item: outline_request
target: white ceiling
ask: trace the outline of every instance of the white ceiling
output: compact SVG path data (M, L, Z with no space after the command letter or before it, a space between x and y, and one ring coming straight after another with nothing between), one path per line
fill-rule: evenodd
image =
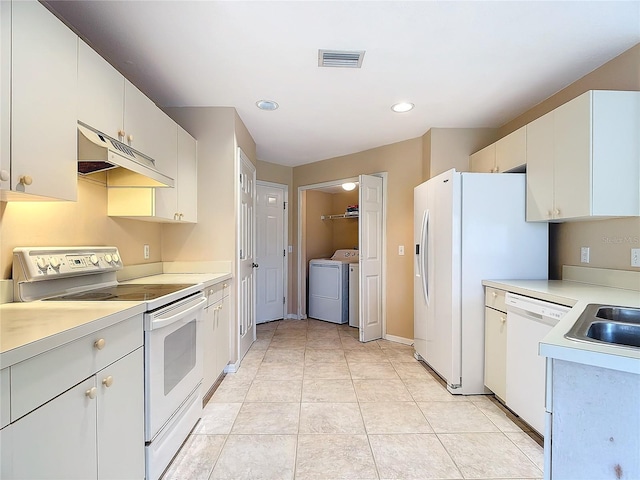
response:
M234 106L257 144L258 159L293 166L355 152L419 136L432 127L499 127L640 41L640 1L531 1L527 2L453 1L110 1L49 1L48 3L94 47L160 106ZM318 68L317 49L366 50L362 69ZM254 103L261 99L275 100L281 107L272 113L258 110ZM415 103L413 112L394 114L389 107L400 100Z

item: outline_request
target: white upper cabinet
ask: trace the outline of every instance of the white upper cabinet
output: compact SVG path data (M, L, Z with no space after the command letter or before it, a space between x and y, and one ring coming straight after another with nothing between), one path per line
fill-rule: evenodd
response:
M114 138L122 140L121 134L124 130L124 96L125 80L123 76L96 52L83 41L79 39L78 62L78 90L79 94L78 113L78 120Z
M173 179L176 175L177 149L177 124L138 89L97 53L80 40L78 59L78 85L79 97L78 120L106 134L127 144L136 150L153 159L157 170Z
M604 91L589 91L529 124L527 128L527 221L541 221L636 216L640 215L640 145L638 134L640 130L640 92Z
M513 132L494 143L475 153L470 156L470 171L484 173L499 173L506 172L525 165L527 161L526 156L526 126Z
M14 191L40 197L44 200L77 200L77 57L78 37L36 0L16 2L2 2L2 162L0 175L3 201L16 198ZM11 154L7 163L7 136L10 136ZM11 26L6 23L6 14L10 10ZM10 50L6 43L9 38L5 26L10 30ZM7 89L8 72L10 72L10 90ZM6 124L10 110L10 127Z
M175 146L177 157L177 169L170 174L175 180L175 188L113 188L108 190L108 215L157 222L176 222L197 223L197 141L178 125L177 127Z

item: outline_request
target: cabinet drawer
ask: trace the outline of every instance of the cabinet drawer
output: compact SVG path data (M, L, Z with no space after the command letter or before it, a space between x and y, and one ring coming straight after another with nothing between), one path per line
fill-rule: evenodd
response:
M11 367L11 418L12 422L80 382L139 347L143 344L143 317L139 315L129 319L19 363ZM104 340L104 345L99 350L98 342Z
M207 307L211 306L220 301L225 297L229 295L228 280L223 282L217 283L206 288L204 292L207 298Z
M498 310L502 312L506 312L505 297L506 292L502 290L497 289L490 287L485 287L485 306Z

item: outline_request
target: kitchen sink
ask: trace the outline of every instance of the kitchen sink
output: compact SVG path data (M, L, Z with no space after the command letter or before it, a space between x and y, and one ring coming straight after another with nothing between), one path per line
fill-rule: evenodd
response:
M610 344L622 347L633 348L640 348L640 308L601 305L597 304L589 304L572 328L565 335L566 339L605 344Z

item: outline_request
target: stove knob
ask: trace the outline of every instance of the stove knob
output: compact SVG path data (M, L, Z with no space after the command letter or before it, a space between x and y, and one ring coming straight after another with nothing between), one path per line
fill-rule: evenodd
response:
M112 258L114 263L119 263L120 259L118 254L113 254Z
M98 257L94 254L92 254L89 258L90 262L94 265L98 265L99 261Z
M49 260L49 262L52 268L56 269L56 270L60 268L60 261L58 258L52 257Z
M40 270L45 271L47 270L49 263L48 261L43 258L38 258L36 262L37 265Z
M112 258L111 254L105 254L104 259L107 263L111 263L112 262Z

